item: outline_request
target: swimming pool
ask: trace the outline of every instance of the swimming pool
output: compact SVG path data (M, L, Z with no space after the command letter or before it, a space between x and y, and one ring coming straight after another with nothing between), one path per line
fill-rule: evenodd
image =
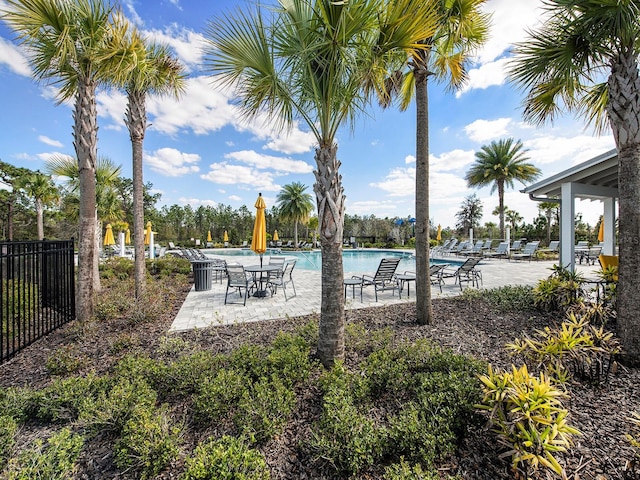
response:
M406 251L380 250L369 249L365 250L343 250L343 270L347 273L374 273L382 258L397 257L401 259L397 269L398 273L408 270L415 271L415 258L412 252ZM296 258L296 269L321 271L321 254L320 250L308 251L280 251L276 249L268 249L264 256L266 262L269 256L285 256L289 258ZM205 249L204 253L214 256L246 257L250 256L255 257L257 264L259 256L249 249ZM432 259L432 263L456 263L455 261Z

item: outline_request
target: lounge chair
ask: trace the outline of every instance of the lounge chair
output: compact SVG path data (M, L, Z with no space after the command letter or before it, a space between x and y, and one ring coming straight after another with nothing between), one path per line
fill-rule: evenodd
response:
M484 244L482 248L483 251L490 251L492 247L493 241L494 240L488 239L487 239Z
M395 273L401 258L382 258L376 272L373 276L366 275L360 276L352 276L352 278L357 278L361 279L363 287L371 285L374 286L376 302L378 301L378 291L382 291L391 289L393 293L398 286L395 277Z
M484 241L480 240L478 240L470 249L462 250L459 255L468 256L476 256L481 255L484 245ZM471 245L470 242L469 245Z
M487 258L498 257L505 257L509 254L508 247L508 242L501 242L496 249L497 250L483 251L483 257L489 257Z
M470 257L461 265L457 268L453 270L445 268L441 272L441 278L443 282L445 278L455 278L455 283L459 284L462 291L462 282L471 282L472 286L480 287L478 286L482 281L482 275L480 270L476 269L477 264L481 261L481 257Z
M430 249L430 256L442 256L444 251L448 249L453 239L450 239L445 241L443 245L439 245L434 247Z
M283 271L280 275L270 275L267 284L267 286L271 289L272 295L276 293L278 287L282 287L284 293L285 301L288 301L287 292L286 288L289 283L293 289L294 296L298 295L297 294L295 289L295 285L293 281L292 272L296 264L296 260L291 260L285 264Z
M580 264L582 264L583 260L588 264L594 265L596 261L600 255L603 247L599 246L594 246L580 251L580 255L577 255Z
M242 289L244 289L243 305L246 305L246 301L249 289L253 282L253 278L245 272L244 266L240 265L227 265L227 286L225 294L225 305L228 303L227 298L230 289L235 289L242 298ZM236 302L228 302L232 304Z
M454 238L452 239L451 239L450 243L447 248L443 248L442 253L444 255L450 255L450 254L455 252L458 241L458 240Z
M529 259L530 262L536 253L538 247L540 242L538 241L532 241L527 243L521 252L512 254L510 258L514 260L520 260Z
M450 266L450 264L432 263L429 269L430 281L431 285L438 285L438 286L442 294L442 285L444 284L443 275L444 270Z
M538 250L538 252L543 253L557 253L559 250L559 246L560 242L558 240L554 240L549 243L548 247L544 248Z
M510 248L510 251L513 252L518 252L522 247L522 241L520 240L515 240L512 244Z

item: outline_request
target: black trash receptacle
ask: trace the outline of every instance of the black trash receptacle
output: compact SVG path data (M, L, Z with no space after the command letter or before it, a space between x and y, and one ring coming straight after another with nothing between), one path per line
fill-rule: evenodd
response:
M213 261L203 260L193 261L192 265L194 276L194 281L195 291L202 291L211 290L212 286L212 279Z

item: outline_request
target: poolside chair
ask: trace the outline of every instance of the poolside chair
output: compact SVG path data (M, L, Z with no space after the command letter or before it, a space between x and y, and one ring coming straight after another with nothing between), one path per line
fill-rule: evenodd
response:
M520 240L514 240L510 248L510 252L518 252L522 247L522 241Z
M450 264L432 263L429 270L430 280L431 285L438 285L438 286L442 294L442 285L444 284L443 275L443 271L450 266Z
M557 253L559 250L559 246L560 242L558 240L554 240L549 243L548 247L544 248L538 250L538 252L545 253Z
M521 252L512 254L510 259L519 260L529 259L529 262L533 258L536 252L540 242L538 241L533 241L527 243Z
M447 248L443 248L442 253L444 255L449 255L454 252L458 241L456 238L452 238Z
M374 286L376 302L378 301L378 291L390 290L394 291L398 286L395 277L395 273L398 265L401 259L398 257L394 258L382 258L376 272L373 276L366 275L360 276L352 276L352 278L358 278L362 280L363 287L371 285Z
M481 262L481 257L470 257L462 264L457 268L453 270L445 268L441 270L441 278L443 282L445 278L455 278L455 283L459 284L462 291L462 282L471 282L472 286L478 287L482 281L482 275L480 270L476 269L476 266Z
M501 242L495 250L483 251L482 255L485 257L489 258L496 257L500 258L501 257L506 257L508 254L508 242Z
M471 246L471 243L467 244L472 247L465 250L461 250L460 255L467 256L476 256L481 255L484 245L484 241L480 240L479 240L474 244L476 245Z
M227 300L228 294L230 289L235 289L242 298L242 289L244 289L243 305L246 305L246 301L249 289L253 282L253 278L245 272L244 266L240 265L227 265L227 286L225 294L225 305L228 303L238 303L236 302L228 302Z
M297 294L295 289L295 285L293 281L292 273L296 263L296 260L291 260L285 264L283 271L280 275L270 275L266 285L271 289L272 295L276 293L278 287L282 287L285 297L285 301L288 301L287 292L286 288L289 283L293 289L294 296L298 295Z

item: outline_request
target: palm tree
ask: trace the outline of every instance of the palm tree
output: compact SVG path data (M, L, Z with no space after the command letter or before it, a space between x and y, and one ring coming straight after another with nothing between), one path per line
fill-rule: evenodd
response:
M554 217L558 219L560 203L558 202L546 201L548 202L542 202L538 204L538 209L544 212L545 214L547 225L547 244L549 244L551 240L552 224Z
M99 156L95 168L95 203L94 216L97 233L94 235L95 247L93 251L96 258L92 265L95 270L93 277L93 287L94 291L100 291L101 287L98 269L98 259L101 241L99 233L102 229L101 219L108 222L120 219L123 215L116 188L121 171L121 167L117 165L107 157ZM75 202L73 212L78 219L82 210L81 206L82 200L80 193L80 181L79 162L72 157L63 155L55 155L45 162L45 171L49 174L64 179L64 185L71 195L71 199Z
M629 364L640 365L640 259L637 246L640 227L640 142L640 98L637 94L640 89L640 78L637 60L640 53L640 0L611 1L587 0L546 0L545 7L550 15L547 21L536 30L529 33L529 40L514 46L515 57L509 72L513 81L526 90L524 115L526 120L540 124L552 119L564 109L582 114L587 122L595 125L597 131L603 131L607 124L611 127L616 144L619 167L619 271L617 324L625 359ZM603 77L607 79L606 83L598 83Z
M77 160L79 165L80 223L76 308L77 317L81 321L87 321L93 313L95 299L94 290L97 269L94 264L96 260L95 169L97 154L97 117L96 92L98 87L112 81L124 73L130 64L127 60L130 55L129 46L126 42L128 25L122 16L103 0L34 0L27 2L16 0L6 0L7 7L3 18L17 34L20 42L27 46L34 78L39 81L50 81L58 87L58 102L75 99L73 116L74 120L73 134Z
M469 187L482 187L491 185L491 193L498 192L499 206L499 222L501 238L505 239L505 225L504 221L505 215L504 197L505 187L514 188L514 182L518 181L522 183L533 181L541 175L541 171L531 163L527 163L528 158L520 140L514 143L512 138L492 142L488 145L482 146L480 151L475 153L476 161L470 168L465 177Z
M474 51L484 43L488 37L489 17L480 10L486 0L451 0L438 2L438 24L432 35L423 38L422 42L426 48L415 51L409 62L409 70L404 75L397 73L388 80L393 95L382 99L383 106L389 106L394 95L399 92L401 110L407 109L414 95L416 100L416 182L415 195L416 301L416 315L418 324L428 324L432 323L431 284L429 274L429 130L428 103L428 80L433 76L435 80L445 82L452 91L461 87L467 79L466 64Z
M52 180L51 177L39 172L38 171L21 178L19 186L25 193L29 197L33 199L35 204L37 224L37 235L39 240L44 240L44 207L58 200L59 196L59 192Z
M277 198L278 206L280 210L280 215L283 219L294 223L294 240L296 247L298 244L298 223L307 221L313 209L312 196L304 191L308 188L299 182L294 182L284 186L280 193L278 193Z
M234 88L240 100L239 106L248 119L264 113L278 126L291 126L299 117L313 133L318 143L315 155L316 164L314 188L319 217L322 254L322 294L318 347L319 359L327 366L344 357L344 305L342 251L345 200L337 156L336 134L347 121L353 125L359 113L365 110L374 92L381 94L391 64L399 53L404 61L417 50L427 48L418 41L433 36L435 16L432 1L398 0L394 1L370 0L333 1L327 0L280 0L279 5L265 17L259 7L248 13L240 11L209 24L206 32L205 63L223 86Z
M144 230L145 226L144 216L143 147L144 138L147 126L146 105L146 98L147 94L165 95L170 94L177 98L182 91L185 83L184 68L170 53L167 47L154 44L145 45L141 39L136 39L133 43L143 46L141 57L127 79L125 87L128 95L128 103L125 118L125 122L128 128L132 145L133 197L134 265L135 291L136 298L140 296L145 286Z

